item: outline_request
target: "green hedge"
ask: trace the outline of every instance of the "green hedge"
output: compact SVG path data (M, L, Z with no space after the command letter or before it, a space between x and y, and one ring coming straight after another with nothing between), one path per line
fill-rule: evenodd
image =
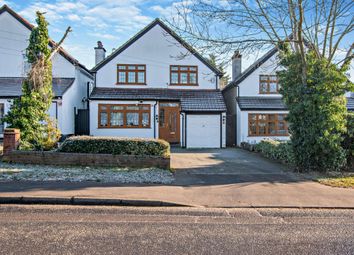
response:
M76 153L92 153L103 154L126 155L138 155L161 156L170 156L170 147L169 143L163 140L151 139L126 138L114 137L101 137L79 136L74 136L76 137L71 137L65 140L61 146L58 149L59 152Z
M284 163L290 164L294 164L294 155L292 147L290 142L284 142L272 140L262 140L262 141L255 145L254 150L261 153L266 157L272 159L281 161Z

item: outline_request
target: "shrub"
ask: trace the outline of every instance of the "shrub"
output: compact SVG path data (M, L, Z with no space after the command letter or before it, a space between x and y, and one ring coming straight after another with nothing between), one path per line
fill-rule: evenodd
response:
M162 156L170 156L170 147L169 143L163 140L151 139L128 138L112 137L101 137L79 136L75 136L69 138L65 140L58 150L59 152L78 153L92 153L103 154L126 155L139 155Z
M344 147L347 151L347 165L348 169L352 169L350 168L354 167L354 113L352 112L348 112L347 123L347 131L345 135L344 134L343 149Z
M265 157L276 160L279 160L285 163L289 164L293 164L295 163L293 150L292 146L290 142L283 142L272 140L262 140L262 141L255 145L255 151L262 153Z

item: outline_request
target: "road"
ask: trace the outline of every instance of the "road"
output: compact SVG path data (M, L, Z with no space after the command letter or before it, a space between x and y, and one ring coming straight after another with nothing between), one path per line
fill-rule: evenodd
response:
M354 210L286 209L231 209L177 208L118 207L41 205L0 205L0 254L152 254L322 254L354 254Z

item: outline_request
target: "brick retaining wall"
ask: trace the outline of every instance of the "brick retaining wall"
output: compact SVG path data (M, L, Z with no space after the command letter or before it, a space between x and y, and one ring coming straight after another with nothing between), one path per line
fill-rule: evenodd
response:
M13 151L3 156L3 161L7 162L28 164L51 165L68 165L91 166L113 166L117 167L140 168L144 168L155 167L163 169L170 169L170 157L149 156L129 155L92 154L80 153L45 152L31 151L18 151Z

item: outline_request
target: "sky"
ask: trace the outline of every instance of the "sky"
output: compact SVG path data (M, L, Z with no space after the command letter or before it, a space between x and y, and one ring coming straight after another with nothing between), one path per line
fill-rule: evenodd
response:
M49 29L50 38L59 42L67 27L71 25L72 31L64 42L63 47L66 50L83 64L89 68L94 66L94 48L99 40L103 42L108 54L111 54L113 48L117 48L129 39L144 27L156 18L162 18L173 13L175 3L171 0L65 0L0 0L0 6L6 4L33 24L35 24L35 12L38 10L46 13L46 18L50 24Z

